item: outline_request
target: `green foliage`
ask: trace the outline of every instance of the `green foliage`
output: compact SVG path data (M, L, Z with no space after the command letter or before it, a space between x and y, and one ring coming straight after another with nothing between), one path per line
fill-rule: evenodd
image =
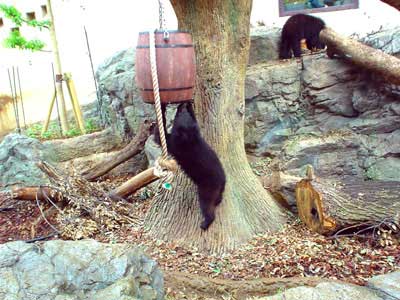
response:
M3 45L8 48L15 48L34 51L41 50L45 45L42 41L35 39L27 41L23 36L22 37L19 31L16 30L9 33L11 34L3 41Z
M49 126L48 130L42 134L43 124L34 124L27 128L25 133L27 136L41 140L47 140L65 138L65 137L69 138L81 135L82 133L79 128L74 127L67 131L64 137L61 135L59 126L57 122L52 121ZM95 119L88 119L85 123L85 129L87 133L91 133L100 130L100 127L96 123Z
M39 29L46 28L50 27L51 23L49 20L37 21L39 20L28 20L22 17L22 14L15 7L10 5L11 6L5 5L7 4L0 3L0 11L2 11L7 18L11 20L14 24L18 26L22 26L23 22L30 26L34 27L38 27Z
M100 130L100 128L94 119L87 119L85 123L85 129L87 133L90 133Z
M6 4L0 3L0 11L2 11L7 18L13 21L17 26L21 26L24 20L23 21L22 14L13 6L7 6Z
M81 131L77 128L74 127L65 132L66 137L72 137L79 136L81 133Z
M24 23L29 26L38 28L40 31L44 28L49 28L51 25L50 21L46 20L42 21L32 20L28 20L22 17L21 12L17 10L14 6L9 6L3 3L0 3L0 12L3 12L4 16L11 20L16 26L21 27ZM8 48L25 49L33 51L37 51L42 49L45 45L42 41L35 39L31 40L27 40L22 36L18 30L15 30L10 32L9 36L3 41L3 45Z

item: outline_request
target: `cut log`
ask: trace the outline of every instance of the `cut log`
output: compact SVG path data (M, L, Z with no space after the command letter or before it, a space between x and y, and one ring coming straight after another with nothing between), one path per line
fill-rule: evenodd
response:
M160 178L155 175L154 174L154 168L150 168L138 174L121 185L109 193L110 198L121 197L123 198L133 193L142 187L149 184Z
M337 54L351 61L355 64L374 72L378 73L390 82L399 85L400 83L400 60L394 56L385 53L379 49L375 49L352 39L340 35L330 28L325 28L320 33L320 39L328 46L327 55L332 58L336 54Z
M397 218L400 214L400 182L371 181L363 181L359 179L351 178L347 178L345 182L303 179L296 186L296 200L300 219L312 230L321 234L330 235L341 229L352 226L380 224L384 220L392 220Z
M263 179L263 184L265 188L269 190L274 197L276 201L286 207L285 203L292 202L294 195L297 206L298 214L300 218L312 231L327 235L331 235L344 228L365 224L379 224L384 220L400 220L400 186L399 182L380 181L366 181L356 178L347 178L342 182L334 180L315 178L309 167L306 179L282 173L274 169L272 175Z
M87 181L92 181L105 174L117 166L131 158L141 152L144 148L145 143L150 134L151 129L153 125L150 121L146 120L140 125L138 132L135 137L127 146L120 150L112 154L89 170L83 171L82 175Z
M152 167L138 174L124 183L109 193L110 198L117 197L125 197L131 195L139 189L153 182L160 178L154 173L155 169L156 168ZM162 168L175 173L178 168L177 162L172 159L160 159L158 162Z
M45 196L53 198L57 198L53 196L57 193L57 192L50 189L51 188L45 187L23 187L19 188L13 188L11 192L12 198L14 199L30 201L35 201L36 199L40 200L44 200Z

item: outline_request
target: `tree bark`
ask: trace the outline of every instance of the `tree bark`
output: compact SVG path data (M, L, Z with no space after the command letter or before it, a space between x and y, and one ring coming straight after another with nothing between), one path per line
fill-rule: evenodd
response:
M334 53L350 60L354 63L359 66L380 74L390 82L394 84L400 84L400 60L394 56L385 53L379 49L375 49L352 39L344 37L338 34L330 28L325 28L320 33L320 37L323 42L326 43L328 48L327 53L329 57L333 57Z
M145 143L147 139L150 135L150 130L152 126L152 123L146 120L145 120L139 128L138 132L133 140L125 147L119 151L115 152L104 160L100 162L89 170L84 171L82 175L87 181L92 181L105 174L117 166L141 152L144 148Z
M257 233L269 230L273 231L281 229L286 220L286 215L281 208L264 189L252 171L247 161L244 145L244 82L250 44L249 35L250 16L252 0L219 1L207 0L188 1L184 0L173 0L171 2L177 15L180 29L188 30L192 33L196 52L197 70L195 100L195 111L204 138L216 152L222 162L227 178L227 182L222 203L217 208L215 221L205 233L199 228L201 217L195 186L182 174L177 174L172 183L173 189L155 197L145 222L148 231L157 238L177 241L182 244L192 244L203 250L218 252L234 249Z

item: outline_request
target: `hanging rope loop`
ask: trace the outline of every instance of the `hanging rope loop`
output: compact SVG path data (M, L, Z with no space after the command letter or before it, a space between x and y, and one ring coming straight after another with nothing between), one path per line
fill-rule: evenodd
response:
M168 156L167 147L165 133L165 129L163 124L163 120L161 106L161 101L159 91L159 87L157 69L156 59L155 36L154 32L150 31L149 34L150 58L151 70L153 90L155 102L155 107L160 138L161 142L162 152L162 156L165 160Z

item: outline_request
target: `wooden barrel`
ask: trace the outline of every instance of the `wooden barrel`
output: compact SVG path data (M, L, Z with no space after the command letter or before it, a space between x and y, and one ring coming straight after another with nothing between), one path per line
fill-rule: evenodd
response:
M169 31L169 39L164 41L164 31L157 31L155 34L155 40L157 68L161 103L172 103L188 101L192 100L195 80L195 55L191 36L188 32L182 31ZM151 72L150 58L149 53L149 32L140 32L136 49L136 82L141 94L143 101L149 103L154 103L154 99Z

